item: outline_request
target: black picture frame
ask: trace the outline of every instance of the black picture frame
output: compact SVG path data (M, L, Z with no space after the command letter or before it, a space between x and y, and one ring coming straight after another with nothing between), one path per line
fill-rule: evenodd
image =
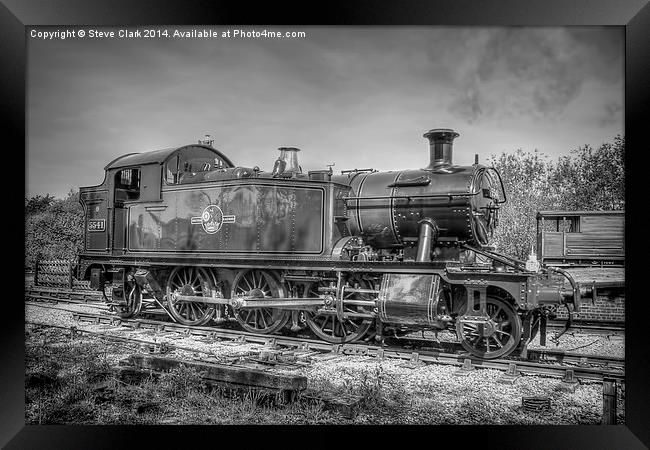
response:
M626 299L626 425L608 426L504 426L368 427L269 427L249 432L248 427L147 426L143 427L24 426L24 350L23 307L10 289L6 289L2 323L2 405L0 409L0 444L10 449L37 448L116 448L146 445L150 447L186 447L203 445L262 446L270 445L309 446L316 442L332 445L375 445L388 436L407 446L433 445L479 445L483 448L543 449L622 449L647 448L650 444L648 393L648 346L640 272L647 256L643 254L645 205L640 198L645 190L635 186L643 169L642 157L646 153L643 130L650 104L648 76L650 72L650 9L647 0L490 0L412 0L405 2L340 0L320 3L269 2L254 6L240 2L163 0L158 1L52 0L5 0L0 4L1 110L5 142L4 157L24 161L25 129L26 25L117 25L172 24L383 25L539 26L625 26L626 46L625 116L626 160ZM20 251L20 244L17 250L5 252L7 287L12 287L16 278L22 283L22 266L13 259ZM24 228L7 213L5 219L11 227L4 239L17 243ZM11 184L24 186L24 174L12 163L4 166L12 170ZM17 202L18 195L9 192L2 197ZM345 432L345 441L337 436ZM315 438L314 433L326 439Z

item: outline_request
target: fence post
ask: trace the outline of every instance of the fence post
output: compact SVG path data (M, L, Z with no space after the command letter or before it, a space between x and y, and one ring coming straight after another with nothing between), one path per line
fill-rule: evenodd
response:
M617 387L616 380L610 379L603 379L603 410L602 425L616 425L616 414L617 392Z
M71 259L68 263L68 285L69 289L72 289L73 287L73 266L72 261Z
M38 277L40 260L38 258L35 262L34 272L33 279L33 285L36 286L38 285Z

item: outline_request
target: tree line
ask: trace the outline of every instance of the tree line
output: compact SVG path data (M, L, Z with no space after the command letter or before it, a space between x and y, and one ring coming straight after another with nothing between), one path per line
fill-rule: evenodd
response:
M491 165L500 171L507 197L507 203L503 204L499 213L499 223L494 233L492 242L498 252L525 260L531 249L536 243L536 212L544 210L590 211L595 210L623 210L625 206L625 142L623 137L619 135L610 143L606 143L595 149L587 144L554 161L540 152L526 152L519 150L513 153L504 152L490 157L487 165Z
M587 144L554 161L539 151L527 152L520 149L512 153L503 152L489 157L486 163L497 169L501 175L507 197L499 212L499 223L492 239L493 244L499 252L519 258L524 260L536 242L536 212L542 210L622 210L625 206L625 173L624 166L625 144L624 137L619 135L610 143L606 143L595 149ZM25 198L25 268L33 268L37 260L60 259L73 259L83 247L83 211L79 202L79 192L71 190L64 199L60 199L48 194Z

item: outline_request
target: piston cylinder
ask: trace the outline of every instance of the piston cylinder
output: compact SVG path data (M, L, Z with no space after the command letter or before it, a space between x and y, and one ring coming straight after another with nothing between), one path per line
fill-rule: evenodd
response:
M378 306L380 319L384 322L410 326L414 325L429 328L444 328L449 317L444 310L444 302L441 303L442 293L440 276L436 274L425 275L415 274L393 274L383 274Z

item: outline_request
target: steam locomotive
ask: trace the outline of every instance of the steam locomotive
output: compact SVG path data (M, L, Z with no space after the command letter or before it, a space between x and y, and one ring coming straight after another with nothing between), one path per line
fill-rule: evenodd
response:
M103 184L79 189L85 216L84 250L78 256L77 276L101 292L122 318L133 317L149 309L164 310L173 320L188 326L237 321L244 330L259 333L293 333L308 329L326 342L341 343L398 336L418 330L454 330L465 349L476 357L488 359L523 353L538 331L544 342L547 321L561 305L578 307L579 288L568 273L530 261L519 261L495 252L488 242L498 224L499 207L507 199L498 171L480 164L459 167L452 162L453 141L460 134L448 129L433 129L423 135L429 142L430 159L426 168L382 172L371 169L346 170L335 176L331 168L304 173L298 161L299 148L282 147L271 171L238 166L208 141L144 153L129 153L107 164Z

